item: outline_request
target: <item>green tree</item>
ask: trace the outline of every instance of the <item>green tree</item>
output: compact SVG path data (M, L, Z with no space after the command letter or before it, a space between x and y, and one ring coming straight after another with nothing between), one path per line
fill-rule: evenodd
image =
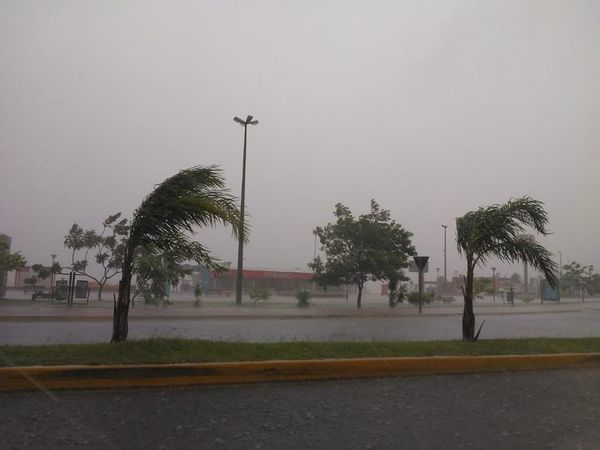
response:
M160 255L152 254L141 248L136 255L134 266L134 271L136 279L136 284L135 289L132 295L132 300L135 304L135 299L140 295L144 300L145 304L165 305L168 298L167 285L176 285L185 275L191 272L182 268L181 264L181 259L176 256L168 255Z
M121 273L121 267L125 250L125 243L129 230L126 217L120 220L121 214L120 212L108 217L102 224L103 230L98 234L94 229L83 230L77 223L73 224L65 238L64 243L65 247L71 250L71 263L74 271L95 281L98 285L98 300L102 300L102 293L105 285L112 278ZM88 259L90 251L93 252L95 261L99 267L100 276L93 275L90 268Z
M60 263L56 262L50 266L44 266L41 264L35 264L31 266L33 274L32 278L36 279L46 279L52 276L61 272L61 268Z
M265 288L257 287L252 286L249 291L249 295L251 299L253 301L253 305L255 308L257 302L260 301L267 301L270 297L269 291Z
M165 255L178 260L193 260L213 270L223 269L218 260L211 256L208 249L198 242L192 241L189 235L194 232L195 227L214 227L220 224L231 225L235 236L248 227L243 226L243 220L235 199L225 188L224 180L217 166L199 167L184 170L162 182L143 201L139 208L134 212L124 253L118 299L114 308L112 343L126 340L128 332L128 317L131 295L131 288L136 253L142 249L153 255ZM246 240L245 234L242 238Z
M25 258L18 252L10 253L9 247L9 243L2 239L0 239L0 297L4 297L6 278L6 273L16 270L25 266L26 262Z
M364 285L368 280L392 280L396 282L405 279L403 271L408 265L408 257L415 254L415 250L411 243L412 234L391 219L390 212L380 207L375 200L371 200L371 212L355 218L349 209L340 203L336 204L334 214L337 220L322 227L316 227L315 232L321 242L321 250L325 252L325 261L318 257L308 264L315 273L316 281L322 286L356 285L358 289L357 308L361 307L362 294Z
M561 291L573 295L573 294L586 292L593 296L597 291L598 280L600 275L594 273L594 269L593 265L582 265L579 263L574 261L569 264L563 265L563 273L561 279Z
M491 278L483 277L478 277L474 279L474 295L476 298L483 299L483 293L489 294L493 294L493 287Z
M544 273L545 277L552 286L556 286L558 282L556 275L557 266L552 259L552 255L540 243L522 237L526 227L530 227L542 235L548 235L547 227L548 219L542 202L526 197L509 200L506 204L482 207L456 219L457 235L457 247L460 254L465 254L467 265L467 274L463 291L464 299L464 307L462 325L464 341L476 341L475 330L475 318L473 310L474 282L474 271L477 266L484 265L487 259L492 256L507 262L524 261Z

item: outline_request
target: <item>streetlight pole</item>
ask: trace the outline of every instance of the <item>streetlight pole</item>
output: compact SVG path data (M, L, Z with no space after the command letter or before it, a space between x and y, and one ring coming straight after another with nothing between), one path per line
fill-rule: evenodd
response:
M50 293L52 298L54 291L54 286L55 274L53 269L54 269L55 260L57 256L56 254L51 254L52 261L50 279Z
M493 300L495 303L496 295L496 276L495 271L496 273L496 267L492 267L493 277L492 281L493 285Z
M317 234L316 230L313 230L314 238L313 260L313 263L316 259L317 251ZM315 278L315 272L313 270L312 290L314 294L314 292L316 287Z
M441 225L444 230L444 251L443 249L444 255L444 288L446 288L447 284L447 258L446 241L446 237L447 225Z
M253 116L249 115L245 121L236 116L233 120L237 123L244 127L243 161L242 174L241 199L241 208L240 206L241 218L238 251L237 277L236 284L236 304L241 306L242 302L243 265L243 248L244 244L243 239L244 233L245 211L245 187L246 165L247 130L247 125L257 125L259 120L253 120Z
M562 280L562 251L559 250L559 285Z

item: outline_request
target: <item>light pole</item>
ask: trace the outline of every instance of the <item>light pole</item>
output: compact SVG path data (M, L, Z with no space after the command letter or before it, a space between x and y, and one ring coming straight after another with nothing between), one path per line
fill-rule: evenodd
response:
M316 230L313 230L314 238L313 258L313 262L315 262L316 258L317 250L317 234ZM312 289L314 293L316 285L315 280L315 273L313 270L313 274Z
M55 274L54 273L54 268L55 260L57 256L56 254L51 254L52 262L51 271L50 282L51 284L50 289L51 295L53 295L54 285Z
M559 250L559 285L562 280L562 251Z
M495 273L496 271L496 267L492 267L493 277L492 281L493 285L493 300L495 303L496 293L496 277Z
M241 218L239 238L237 271L236 292L236 304L241 306L242 300L243 264L243 244L245 213L245 181L246 169L247 125L257 125L259 120L253 120L253 116L249 115L245 121L236 116L233 120L237 123L244 127L243 161L242 174L241 199L241 206L240 210L241 214Z
M444 255L444 287L446 287L447 283L447 259L446 254L447 256L446 243L446 237L447 225L441 225L441 226L444 230L444 251L443 249Z

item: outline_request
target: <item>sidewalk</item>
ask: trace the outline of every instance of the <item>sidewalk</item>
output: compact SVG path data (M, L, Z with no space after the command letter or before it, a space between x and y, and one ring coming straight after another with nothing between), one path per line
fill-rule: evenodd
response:
M357 309L354 302L338 298L321 298L313 299L313 305L308 308L297 307L294 298L275 298L266 302L258 302L255 308L249 298L240 306L236 306L233 299L208 298L199 307L195 307L192 300L175 299L173 303L164 307L148 306L138 301L135 307L130 308L129 317L134 320L153 319L195 319L257 319L274 318L278 319L325 318L388 318L418 316L417 308L409 304L402 304L390 309L383 297L375 297L364 301L362 310ZM76 304L70 307L63 303L51 304L49 300L4 299L0 301L0 321L41 320L112 320L113 302L108 300L103 301L91 300L88 305ZM492 301L488 299L476 302L475 309L477 315L512 315L578 312L590 310L600 311L600 298L590 298L583 303L572 298L559 303L541 302L531 302L527 304L517 301L514 306ZM423 310L423 316L456 316L462 314L462 300L449 304L426 305Z

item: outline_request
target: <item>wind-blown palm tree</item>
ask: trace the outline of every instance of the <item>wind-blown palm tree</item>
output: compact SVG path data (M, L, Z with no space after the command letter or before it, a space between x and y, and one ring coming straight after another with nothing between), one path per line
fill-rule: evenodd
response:
M171 256L179 260L193 260L210 268L220 268L218 261L210 256L208 249L199 243L191 240L189 235L194 233L194 227L214 227L220 224L231 225L235 237L242 235L246 241L245 227L235 197L231 196L225 186L220 170L215 166L202 167L198 166L181 171L155 187L154 191L145 198L133 215L122 267L122 277L119 284L118 299L114 307L112 343L126 340L128 332L128 315L132 277L136 251L142 248L151 253Z
M557 265L553 260L551 253L538 243L522 236L528 227L533 228L538 234L549 235L547 230L548 218L541 202L528 197L509 200L505 205L494 205L480 208L456 219L458 252L465 255L467 262L467 273L463 293L464 297L463 326L463 341L475 341L475 319L473 308L474 271L476 266L485 264L487 258L492 256L507 262L523 261L544 273L547 280L554 287L559 283L556 275Z

